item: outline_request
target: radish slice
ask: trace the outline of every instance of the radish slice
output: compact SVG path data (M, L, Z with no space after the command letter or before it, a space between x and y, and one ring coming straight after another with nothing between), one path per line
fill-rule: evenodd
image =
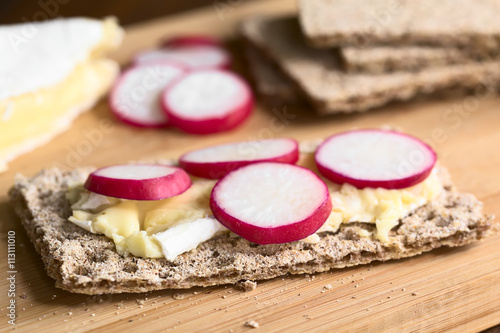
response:
M250 141L214 146L189 152L185 154L180 158L179 163L182 168L193 175L211 179L219 179L229 172L246 165L261 162L280 162L284 163L295 164L299 157L299 151L297 141L290 139L283 138L281 139L275 139Z
M354 130L334 135L325 140L316 151L315 159L319 172L332 181L339 184L348 183L360 189L368 187L376 188L397 189L406 188L419 183L427 178L436 162L437 156L432 148L420 140L412 136L395 131L374 129L367 129L363 130Z
M213 45L186 45L184 46L167 47L162 49L146 51L137 55L134 60L134 64L138 65L161 61L171 61L180 63L191 69L212 68L229 69L231 64L231 57L229 53L219 46Z
M144 127L163 127L167 125L167 118L164 112L162 112L159 101L161 93L167 85L187 71L180 65L169 63L156 63L133 67L124 72L117 80L110 94L109 101L110 108L116 117L124 122L135 126Z
M217 183L212 191L210 202L210 206L215 218L231 231L252 242L259 244L267 244L284 243L302 239L314 233L324 224L331 212L332 205L326 184L312 171L295 165L269 162L265 162L242 167L229 173Z
M191 186L191 180L185 171L180 168L165 165L155 164L138 164L134 165L118 165L105 167L97 170L91 173L84 185L87 190L103 195L125 199L134 200L159 200L181 194Z
M176 47L193 46L204 45L217 46L221 46L221 42L215 38L210 36L200 35L191 35L189 36L183 36L171 38L164 41L162 45L164 47Z
M210 69L190 72L179 79L165 90L162 97L162 108L167 115L171 124L188 133L203 134L213 133L232 129L244 121L250 115L253 105L253 95L247 83L241 78L235 74L224 70Z

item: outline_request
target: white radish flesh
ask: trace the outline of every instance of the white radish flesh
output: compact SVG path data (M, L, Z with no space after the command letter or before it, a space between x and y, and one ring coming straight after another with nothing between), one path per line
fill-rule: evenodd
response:
M185 46L166 47L161 49L146 51L139 54L135 57L134 64L139 65L158 62L159 61L170 61L182 64L191 69L205 69L210 68L229 69L231 65L231 57L229 53L220 46L212 45L183 45Z
M209 70L201 70L188 73L167 88L164 92L162 98L162 107L172 125L188 133L201 134L206 134L229 130L242 123L249 115L253 107L253 96L251 90L246 82L235 74L227 71L213 69Z
M155 164L132 164L128 165L118 165L105 167L92 172L89 176L85 184L85 188L92 192L107 196L132 200L159 200L181 194L191 186L191 180L185 171L180 168L165 165Z
M291 139L282 138L278 139L274 139L250 141L219 145L193 151L186 153L180 158L179 163L182 168L193 175L211 179L219 179L229 172L246 165L262 162L278 162L294 164L297 162L299 155L298 145L297 141Z
M229 173L217 183L212 191L210 205L214 215L225 227L249 241L260 244L284 243L302 239L316 232L324 223L331 213L332 205L327 187L324 182L308 169L289 164L266 162L245 166Z
M437 160L436 154L431 147L415 137L395 131L375 129L363 129L350 131L334 135L324 141L316 151L315 158L319 172L332 181L339 184L348 183L358 188L375 187L390 189L398 189L410 187L425 180L432 170Z
M126 123L136 126L143 127L162 127L167 125L168 121L164 112L162 112L160 104L160 96L165 87L186 72L186 69L179 65L165 62L133 67L124 72L117 80L110 94L109 101L110 107L115 116Z

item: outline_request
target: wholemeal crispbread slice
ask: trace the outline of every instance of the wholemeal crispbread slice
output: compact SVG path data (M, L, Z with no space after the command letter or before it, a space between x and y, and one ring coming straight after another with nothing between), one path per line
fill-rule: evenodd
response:
M457 64L467 64L476 61L485 60L478 57L474 57L457 48L450 47L446 48L442 47L412 46L381 46L359 47L346 45L340 48L341 56L343 57L345 68L348 72L364 72L373 74L377 74L400 71L416 71L431 67L439 67Z
M305 99L302 95L301 91L295 87L293 83L273 64L268 60L257 50L254 47L247 43L245 46L245 50L246 56L256 88L260 95L268 102L272 104L291 105L295 105L306 104Z
M257 245L230 234L223 235L203 243L196 249L178 256L173 262L162 259L148 259L131 256L123 257L116 252L113 241L104 236L93 234L70 223L67 219L71 212L66 196L68 185L83 182L92 169L80 169L72 171L62 171L58 169L43 170L32 178L18 176L9 193L11 201L36 250L40 253L48 275L56 280L56 286L71 292L90 294L137 292L173 288L177 289L233 283L243 280L258 280L269 279L287 274L314 273L372 262L409 257L443 246L461 246L485 237L491 232L492 217L483 214L482 205L474 196L455 192L446 171L440 168L440 177L446 189L439 198L417 209L408 216L401 219L399 225L391 231L392 244L387 246L376 239L374 225L366 223L353 223L342 225L338 232L321 232L319 242L313 244L300 241L285 244ZM370 237L360 237L362 231Z
M256 87L264 102L271 106L281 105L300 106L304 107L309 106L305 97L296 84L281 72L277 66L269 61L264 54L247 42L246 47L249 51L247 54L247 58ZM438 91L433 94L421 94L419 97L431 98L462 97L468 93L468 90L460 87L454 87Z
M349 47L342 47L341 51L347 71L357 72L381 73L402 70L413 71L427 67L458 63L464 63L471 60L466 58L464 54L455 49L416 47L405 47L401 48L383 47L361 50ZM246 55L258 92L267 100L281 104L291 104L295 105L306 104L305 99L301 92L290 79L286 76L258 50L247 42L245 46ZM428 49L435 49L436 51L427 52Z
M474 88L479 85L483 85L495 90L500 81L500 61L493 61L463 65L457 65L431 68L416 72L398 72L375 75L363 73L346 73L342 68L342 60L338 53L328 50L320 50L309 47L305 41L296 18L292 17L254 17L243 22L241 28L242 36L265 54L297 85L319 112L324 114L344 112L364 111L384 105L391 101L406 100L421 94L427 94L455 87L468 88Z
M449 46L459 47L478 54L484 55L495 54L500 50L500 21L497 16L500 11L500 2L496 0L399 0L395 1L375 0L299 0L299 15L304 33L312 44L319 47L325 47L343 45L416 45Z

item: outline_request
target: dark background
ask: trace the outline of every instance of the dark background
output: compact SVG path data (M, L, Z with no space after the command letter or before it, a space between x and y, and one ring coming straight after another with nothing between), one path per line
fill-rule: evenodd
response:
M117 16L121 24L125 25L154 18L181 12L192 9L205 6L228 6L238 4L246 0L85 0L0 0L0 24L15 23L26 21L43 20L60 16L84 16L100 18L110 15Z

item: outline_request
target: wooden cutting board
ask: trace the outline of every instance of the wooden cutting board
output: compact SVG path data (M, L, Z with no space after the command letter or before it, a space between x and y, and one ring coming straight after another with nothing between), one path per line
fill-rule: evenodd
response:
M6 194L16 172L32 175L43 167L56 166L70 168L81 165L104 165L160 156L177 157L187 150L218 143L249 139L277 137L293 137L300 140L315 139L355 127L395 126L426 140L437 150L442 164L448 167L460 190L473 193L485 202L485 212L500 215L500 97L460 97L446 100L422 100L392 105L366 114L344 115L319 118L309 109L297 110L288 105L258 106L250 120L236 131L203 137L188 135L172 130L140 130L116 122L110 115L105 102L78 118L71 130L59 136L49 144L14 161L7 172L0 175L1 280L0 329L8 332L13 328L7 322L8 304L7 232L14 231L16 243L15 273L16 329L24 332L107 331L240 332L253 330L243 324L251 319L259 323L261 331L305 332L331 331L443 331L470 332L482 330L500 323L500 236L492 237L477 244L455 249L442 249L410 259L339 270L313 276L294 276L260 282L256 291L240 292L230 286L189 289L174 297L179 291L168 290L144 294L107 295L96 297L68 293L54 287L54 281L47 276L40 260L8 202ZM217 0L212 8L129 27L123 48L114 56L125 65L135 51L154 46L164 36L188 33L207 33L226 38L234 37L236 24L243 16L259 12L290 12L295 10L293 1L263 1L241 4L237 1Z

